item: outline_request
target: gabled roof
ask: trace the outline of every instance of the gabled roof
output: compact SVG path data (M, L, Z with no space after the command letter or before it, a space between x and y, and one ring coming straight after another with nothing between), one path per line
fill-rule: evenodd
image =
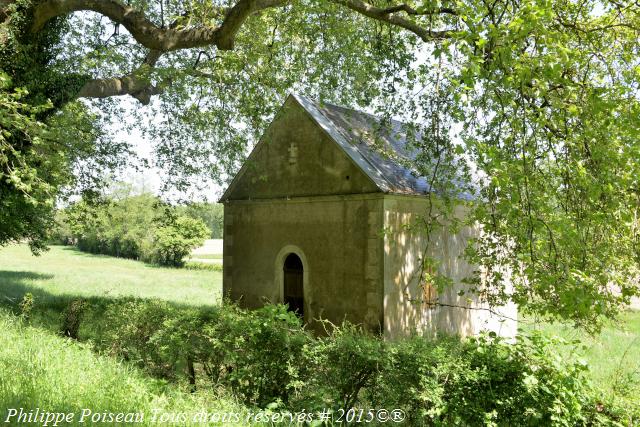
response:
M426 178L414 176L408 165L416 158L416 151L409 148L406 133L406 124L393 120L388 121L383 124L380 118L358 111L325 103L321 105L295 93L294 98L334 140L338 143L359 167L373 180L381 191L391 193L424 195L428 193L430 189Z
M326 103L320 104L298 94L292 94L289 98L293 100L305 110L323 131L333 139L351 159L372 181L384 193L416 195L427 195L431 189L426 178L417 176L409 167L416 158L417 150L412 147L407 137L407 124L394 120L384 120L363 112ZM244 172L244 165L219 201L225 201L235 184ZM262 141L255 147L253 152L257 152ZM462 198L471 198L466 193ZM416 139L421 135L414 135Z

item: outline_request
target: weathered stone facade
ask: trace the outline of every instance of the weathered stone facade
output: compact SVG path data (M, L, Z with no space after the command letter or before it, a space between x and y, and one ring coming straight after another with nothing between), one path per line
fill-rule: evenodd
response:
M390 170L382 160L377 164L358 154L359 146L345 141L338 128L324 115L322 108L301 97L290 96L221 200L225 203L224 228L224 294L247 308L256 308L267 302L286 302L287 277L283 270L285 259L294 253L302 263L301 281L304 298L303 320L319 332L324 328L317 320L322 318L338 325L345 319L391 338L416 332L442 331L467 335L488 328L509 336L515 334L515 322L491 316L487 310L426 306L418 301L422 290L418 283L421 256L426 243L420 232L404 227L423 215L428 203L426 196L409 190L420 186L408 180L398 183L388 176ZM438 302L477 309L478 303L456 295L463 278L475 270L460 258L468 237L477 230L466 228L454 236L443 232L431 241L428 253L441 261L441 272L454 280L455 286L438 297ZM507 315L515 318L515 308L510 306Z

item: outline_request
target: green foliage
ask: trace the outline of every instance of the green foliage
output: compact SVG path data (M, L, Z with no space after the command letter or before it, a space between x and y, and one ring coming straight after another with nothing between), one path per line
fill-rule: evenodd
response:
M185 257L195 248L201 245L210 234L209 230L201 220L183 216L176 216L175 208L164 204L155 196L146 193L139 195L108 199L98 203L91 203L83 200L74 204L59 214L61 225L56 232L58 240L76 243L79 249L89 252L142 260L162 265L173 266L183 266Z
M222 264L214 263L192 262L185 262L184 268L193 270L197 270L212 271L221 273L223 272L223 268Z
M69 340L54 333L29 326L4 310L0 310L0 328L3 332L0 336L0 383L0 414L5 420L8 408L42 408L49 411L81 413L82 409L89 408L96 412L145 412L145 422L134 425L159 425L149 419L154 411L195 413L205 407L210 412L235 412L243 415L246 409L227 396L202 390L197 393L190 393L179 386L152 378L130 364L121 363L105 355L96 355L88 345ZM88 422L79 423L77 414L72 422L64 425L86 426Z
M625 413L615 402L603 400L586 378L587 365L573 356L560 355L555 349L569 344L548 339L539 334L520 337L512 345L490 335L460 341L457 337L430 339L416 337L395 343L385 342L348 324L334 328L329 336L315 338L301 328L298 318L283 306L267 306L255 311L245 312L232 305L208 309L179 309L157 301L125 300L110 304L105 322L108 332L99 339L101 347L164 378L187 378L194 387L225 387L248 404L263 408L274 406L292 411L315 411L330 407L335 412L352 408L401 408L412 425L615 425L626 420Z
M225 380L235 392L246 401L264 408L269 404L279 402L287 402L292 391L301 387L309 367L303 364L303 352L307 345L311 344L309 335L301 330L300 319L282 305L274 306L268 305L248 315L245 312L230 316L225 316L223 324L227 334L218 336L222 338L221 346L225 351L225 367L230 371Z
M160 201L149 193L136 196L128 197L95 203L88 203L83 200L64 210L67 217L66 224L70 227L71 235L65 240L76 241L78 248L84 251L111 255L126 258L140 259L142 252L142 244L152 239L152 226L160 211L157 206Z
M74 239L69 216L69 211L62 209L56 211L54 219L55 221L55 226L50 234L48 243L54 245L74 245Z
M34 307L35 303L35 299L32 293L28 293L30 292L24 294L20 303L19 302L20 315L23 319L28 320Z
M110 332L101 338L102 346L117 355L135 363L164 378L177 378L192 363L199 364L210 383L226 385L245 401L262 407L277 400L286 401L298 371L304 368L299 365L303 347L311 338L300 330L300 320L283 306L268 306L250 314L242 312L233 306L224 309L202 310L177 310L164 302L135 300L112 303L105 314Z
M128 260L84 254L72 248L55 247L34 265L26 247L2 249L0 260L6 271L0 272L4 302L20 314L16 306L26 291L31 291L37 302L30 311L29 322L43 331L59 334L64 313L79 293L89 301L78 329L78 341L91 343L99 351L127 361L172 384L191 385L190 362L194 367L193 375L197 393L223 389L251 405L268 406L290 411L313 410L327 407L339 412L355 395L355 408L400 408L406 411L408 425L474 425L493 422L503 425L575 425L586 424L605 425L614 419L627 426L638 419L637 387L629 389L637 363L634 333L639 329L637 312L629 313L631 332L611 328L593 344L595 353L588 355L592 371L576 358L574 343L547 339L530 332L512 345L487 337L462 342L456 338L423 339L418 337L387 343L348 324L335 328L327 337L314 337L299 327L299 320L281 306L268 306L258 311L246 312L228 304L222 307L193 307L206 301L213 306L215 289L205 287L216 279L207 272L159 268ZM181 294L175 283L183 283L180 289L201 283L198 293ZM598 382L603 392L588 387L588 377L607 376ZM128 293L144 297L161 296L164 300L113 298ZM575 330L566 330L565 335L573 338ZM133 277L133 286L121 289ZM558 326L549 327L551 333L558 333ZM617 371L624 364L628 369Z
M61 333L62 335L73 339L77 339L83 316L84 316L88 306L88 302L83 299L73 299L62 314L62 324Z
M11 90L11 82L7 75L0 68L0 245L27 238L35 252L43 250L43 240L46 235L46 230L51 227L51 220L55 199L55 190L57 186L66 183L66 177L56 173L54 166L56 159L50 156L43 140L44 124L35 120L35 115L49 108L50 104L34 107L24 102L26 90Z
M201 246L210 234L210 231L202 220L183 216L178 216L167 221L153 231L153 236L152 247L147 257L151 260L161 265L173 266L180 267L184 265L184 258L188 256L194 248Z
M110 305L105 312L106 323L109 327L108 331L102 339L109 352L144 367L154 374L167 378L174 376L175 362L167 364L165 360L166 345L159 346L151 340L157 332L162 329L164 323L173 312L170 305L162 301L154 301L143 303L139 301L125 300Z
M63 339L34 328L23 326L15 319L3 312L0 317L3 333L0 339L0 370L3 378L13 378L13 381L1 381L0 386L0 397L3 404L3 411L13 405L44 405L51 408L64 408L71 410L97 405L104 410L129 410L134 411L148 407L149 390L157 389L152 381L146 380L136 371L105 357L96 357L87 346L70 345Z
M468 257L487 268L486 284L474 277L480 293L492 303L516 302L522 311L571 322L592 331L598 329L603 318L614 318L621 305L640 291L636 280L640 255L638 240L640 121L639 77L637 57L640 8L636 5L622 6L616 2L587 1L577 4L561 1L535 1L516 4L463 1L453 7L460 15L440 17L442 25L456 27L450 38L434 44L425 66L408 73L403 85L409 92L424 91L417 99L389 99L397 112L412 111L427 139L416 144L421 149L416 168L450 204L459 204L454 186L464 182L462 190L474 194L476 202L466 203L470 211L469 224L480 223L485 234L470 245ZM502 279L507 268L512 272L513 291L506 289ZM448 215L427 219L446 227Z
M98 115L91 113L86 105L74 100L80 87L87 77L53 66L61 39L67 29L66 20L60 19L50 23L43 31L36 33L30 31L32 0L20 0L9 6L11 13L10 22L0 24L0 245L27 240L35 254L43 251L54 223L55 204L71 192L82 192L98 186L102 175L121 163L128 152L124 143L111 144L101 130Z
M640 9L635 2L540 0L499 3L471 0L441 3L410 1L401 7L377 2L296 0L255 12L242 24L229 51L204 43L193 49L167 50L152 68L145 65L139 76L155 84L152 91L161 91L145 112L161 120L150 120L145 130L155 143L156 162L170 178L166 189L185 190L198 176L222 181L232 175L276 111L286 93L295 90L317 98L369 109L418 123L413 130L418 157L409 160L417 175L427 178L447 212L425 212L425 234L447 226L462 193L482 203L469 203L469 223L479 223L486 233L469 247L468 258L486 267L485 284L478 275L471 278L484 298L496 305L512 299L523 311L570 322L595 331L603 318L615 318L621 304L639 292L636 280L640 255L638 215L640 163L640 111L638 53ZM30 31L36 1L7 1L10 14L1 24L0 64L12 82L4 91L5 98L26 89L20 115L29 116L28 108L54 107L29 119L40 124L70 110L75 122L93 122L80 103L63 108L87 79L129 75L149 52L111 22L91 14L61 15L36 32ZM56 139L57 144L32 145L52 151L42 155L32 148L31 136L18 133L9 142L12 160L4 165L0 182L0 244L28 238L38 250L50 226L52 207L61 188L70 182L75 150L66 144L89 138ZM131 1L130 7L161 27L204 28L212 31L229 15L207 2L193 2L185 14L184 2ZM123 117L115 103L102 101L94 104L117 120ZM512 273L514 290L506 289L502 280L506 268ZM57 127L59 134L71 133L67 125ZM110 155L121 151L121 147L103 150Z
M224 206L219 203L192 203L187 205L178 207L178 212L195 219L201 219L211 231L209 239L221 239L223 235Z
M380 376L389 374L389 360L386 353L387 349L383 341L376 337L364 333L355 326L349 324L345 324L340 327L333 329L329 337L318 340L315 346L308 347L305 355L309 365L313 367L313 373L309 375L308 382L300 393L298 405L302 405L320 408L325 407L336 409L342 409L346 411L360 403L367 402L363 397L363 390L368 390L375 394Z

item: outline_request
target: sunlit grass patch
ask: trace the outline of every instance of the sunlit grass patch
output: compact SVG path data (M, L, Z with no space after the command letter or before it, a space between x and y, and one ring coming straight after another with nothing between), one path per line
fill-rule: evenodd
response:
M49 251L38 257L33 256L26 245L13 245L0 249L0 300L0 304L10 301L19 301L26 292L30 292L41 302L46 299L60 297L87 297L113 298L127 296L142 298L158 298L178 303L198 306L219 304L222 294L222 274L216 269L186 269L157 267L137 261L84 253L72 247L52 246Z

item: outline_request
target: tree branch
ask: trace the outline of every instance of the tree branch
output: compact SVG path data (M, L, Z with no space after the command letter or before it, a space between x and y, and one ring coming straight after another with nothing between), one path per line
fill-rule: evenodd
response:
M182 29L160 27L145 17L144 13L124 4L118 0L46 0L35 7L32 31L37 32L52 18L78 11L91 11L99 13L124 26L137 42L148 48L162 52L213 45L222 50L233 50L234 38L242 25L250 15L264 9L283 6L288 0L240 0L232 7L228 11L222 23L216 27L206 26Z
M342 5L356 12L379 21L384 22L411 31L419 37L425 42L450 38L452 35L452 30L445 30L435 31L421 26L414 21L392 14L395 12L404 11L412 15L425 14L447 13L456 12L445 7L439 12L427 13L429 12L420 13L405 5L396 6L387 8L379 8L372 5L361 0L330 0L336 3Z
M410 15L427 15L448 14L458 16L457 11L452 8L442 7L420 11L417 10L411 7L406 4L402 4L398 5L392 6L383 9L383 13L390 14L398 12L403 11Z
M160 27L147 18L142 12L117 0L44 0L34 8L32 31L37 32L52 18L80 11L91 11L104 15L116 23L124 26L136 41L151 50L141 66L129 74L120 77L95 79L86 83L79 92L78 97L99 98L123 95L131 95L144 104L148 104L152 95L160 93L169 81L154 87L146 77L162 53L183 49L203 47L212 45L221 50L233 50L235 36L249 16L261 10L282 6L288 3L288 0L238 0L235 5L227 9L224 18L219 26L206 26L179 28L175 22L169 27ZM419 12L405 4L382 9L359 0L330 0L365 16L411 31L426 42L451 37L451 30L432 31L411 20L396 15L397 12L404 12L410 15L427 15L444 14L457 15L454 9L440 8ZM0 0L2 2L15 0Z
M135 98L144 105L148 104L152 96L160 93L167 83L161 85L153 86L145 76L155 65L163 53L156 50L151 50L147 55L144 61L136 70L131 73L121 77L95 79L87 82L80 90L77 96L87 98L104 98L113 96L130 95Z

